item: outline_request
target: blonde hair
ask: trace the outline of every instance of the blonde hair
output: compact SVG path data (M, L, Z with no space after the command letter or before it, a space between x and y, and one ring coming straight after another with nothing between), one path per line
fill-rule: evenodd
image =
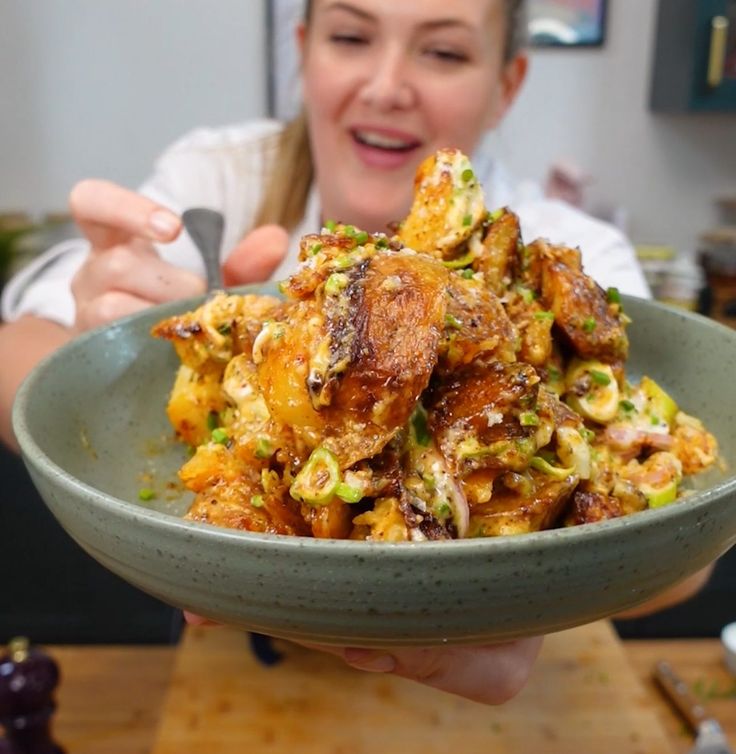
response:
M277 224L289 231L293 230L303 218L314 173L314 167L306 116L303 108L299 115L287 124L279 136L276 148L276 156L270 173L266 178L266 189L254 222L254 228L266 224ZM526 44L527 39L526 10L526 0L504 0L507 18L507 23L504 50L504 61L509 62ZM304 15L305 23L310 21L313 0L306 0Z

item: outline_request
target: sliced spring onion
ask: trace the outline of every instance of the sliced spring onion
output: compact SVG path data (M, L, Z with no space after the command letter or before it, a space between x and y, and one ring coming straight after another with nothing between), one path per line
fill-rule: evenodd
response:
M255 449L255 456L260 459L265 459L270 457L273 453L273 449L270 442L268 438L261 437L257 439Z
M462 321L450 313L445 314L445 326L449 328L457 329L461 329L463 325Z
M320 446L313 451L303 468L299 471L290 487L290 495L295 499L315 506L328 504L335 494L338 486L341 481L339 464L336 456L327 448Z
M138 493L138 498L143 501L149 501L155 498L156 494L154 490L150 488L141 488Z
M538 455L532 458L530 462L531 467L559 481L563 480L573 474L574 468L571 467L567 468L554 466L540 456Z
M337 497L347 503L357 503L362 499L363 495L362 489L348 484L344 482L340 482L337 486L335 493Z
M597 325L596 321L593 317L589 317L584 320L582 327L584 331L588 333L592 333L596 329Z
M411 418L411 425L413 430L414 438L417 444L425 447L430 445L431 437L428 427L426 412L422 406L418 404Z
M348 276L343 273L332 273L326 280L324 289L326 294L331 295L336 295L338 294L347 287L349 281Z
M264 505L264 500L262 495L253 495L250 502L253 507L259 508Z
M226 444L229 440L229 435L223 428L217 428L212 431L211 436L212 441L219 444Z
M519 416L519 421L522 426L539 426L539 418L537 414L531 410L527 412L522 412Z
M605 386L611 384L611 377L604 372L594 369L590 369L589 373L592 379L596 384Z
M455 259L447 260L443 260L442 264L449 269L458 269L466 267L472 263L475 258L475 254L473 252L469 252Z

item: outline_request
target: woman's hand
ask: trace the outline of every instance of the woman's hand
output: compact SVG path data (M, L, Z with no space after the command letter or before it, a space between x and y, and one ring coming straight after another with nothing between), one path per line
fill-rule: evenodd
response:
M484 704L495 705L501 704L513 698L526 684L542 644L542 637L537 637L498 645L416 648L401 648L389 651L318 646L312 647L339 656L352 667L369 672L392 673L416 682Z
M164 262L155 251L153 242L166 243L177 239L182 227L180 218L168 209L141 195L110 182L90 179L78 183L70 193L69 203L74 218L91 245L90 255L72 280L72 290L76 303L76 317L74 329L79 332L98 326L158 303L204 293L204 281L197 275Z
M542 644L542 636L497 645L417 648L401 648L389 650L376 650L305 644L308 648L339 656L350 666L368 672L391 673L428 686L484 704L495 705L501 704L513 698L526 684ZM200 616L185 611L187 624L213 626L218 624Z
M163 261L156 252L153 242L166 243L175 240L182 230L181 220L175 213L148 198L110 182L90 179L77 183L70 195L70 207L75 220L90 243L91 253L72 281L72 290L76 303L75 332L82 332L159 303L202 294L205 290L204 280L198 275ZM278 226L264 226L247 235L230 253L224 265L225 285L236 285L267 280L281 261L288 247L288 233Z

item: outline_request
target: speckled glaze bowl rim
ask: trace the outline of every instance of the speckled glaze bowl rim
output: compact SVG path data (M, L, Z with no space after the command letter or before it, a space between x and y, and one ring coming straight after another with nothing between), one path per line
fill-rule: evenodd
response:
M395 553L410 553L415 558L418 547L435 557L442 553L457 555L459 551L504 552L510 550L529 551L556 543L567 545L578 540L619 534L622 529L633 530L645 528L654 522L672 521L708 507L714 501L736 493L736 474L730 469L723 480L705 490L692 492L687 499L658 509L642 511L622 517L593 523L516 535L422 542L377 542L364 540L328 539L235 530L200 522L192 522L175 515L161 512L114 497L79 480L52 461L32 437L26 419L27 407L38 383L75 349L80 348L89 340L103 336L114 338L116 332L128 328L143 319L162 318L194 307L203 301L202 296L152 307L76 337L39 363L28 376L18 390L12 412L13 428L20 447L28 463L43 470L45 477L55 477L61 488L77 497L82 496L114 514L134 521L138 519L157 527L162 527L217 540L230 540L248 545L265 545L282 548L346 548L351 554L361 550L390 550ZM696 322L697 326L736 339L736 332L726 326L697 314L656 302L636 299L647 306ZM273 293L273 287L267 284L231 289L235 293ZM622 296L624 303L633 297Z

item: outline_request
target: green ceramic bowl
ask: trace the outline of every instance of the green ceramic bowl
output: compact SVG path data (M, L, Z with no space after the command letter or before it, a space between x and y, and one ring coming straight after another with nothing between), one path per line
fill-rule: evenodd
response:
M608 616L647 600L722 555L736 540L736 479L732 470L712 472L695 480L695 493L680 503L616 520L513 537L446 542L393 544L300 538L233 531L180 519L190 499L176 484L176 471L185 458L185 450L173 442L164 409L178 363L170 345L150 338L150 325L164 317L193 307L195 300L154 308L74 340L40 365L20 389L14 411L14 426L28 469L44 500L67 532L89 553L110 570L159 599L222 622L278 637L305 641L362 646L492 642L555 631ZM625 299L632 345L628 370L633 379L648 373L671 393L685 410L703 419L718 438L725 461L733 460L736 452L736 332L698 316L637 299ZM138 500L141 487L152 487L158 496L148 503Z

